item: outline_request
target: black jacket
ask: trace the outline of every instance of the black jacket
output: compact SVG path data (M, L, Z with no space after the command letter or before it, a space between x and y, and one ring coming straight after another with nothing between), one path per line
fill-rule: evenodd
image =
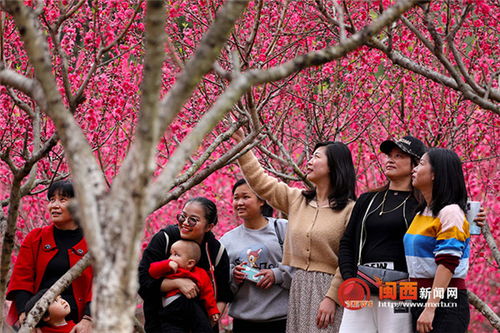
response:
M159 312L162 308L161 299L163 294L160 290L161 283L163 278L157 279L153 279L148 272L151 263L167 259L169 255L171 245L176 241L181 239L179 228L175 225L170 225L156 233L151 240L144 252L139 267L139 294L144 301L143 309L145 318L145 328L146 332L151 333L161 332L160 325ZM211 232L207 232L201 244L202 252L202 256L197 266L209 271L210 266L206 250L207 243L208 245L208 251L212 262L215 267L214 273L216 284L217 302L230 302L232 298L230 287L230 268L228 255L225 249L219 254L221 247L220 243ZM220 257L216 265L218 255ZM167 239L166 234L169 240L167 245Z
M343 237L340 242L339 251L339 264L341 275L344 280L351 278L356 277L360 242L362 221L365 213L371 200L377 192L368 192L363 194L357 199ZM413 219L416 213L417 200L411 195L405 207L405 215L409 225ZM376 202L374 202L370 208L371 211L377 207Z

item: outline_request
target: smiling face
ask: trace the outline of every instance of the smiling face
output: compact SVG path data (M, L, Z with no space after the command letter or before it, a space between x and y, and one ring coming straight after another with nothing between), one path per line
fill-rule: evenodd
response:
M64 320L64 319L71 311L70 305L69 305L67 301L62 298L61 296L57 296L57 298L49 305L48 310L49 316L43 319L49 323L57 323Z
M247 184L242 184L235 189L233 196L233 207L238 217L247 220L255 218L261 216L261 209L264 204L264 201L259 199L256 195L250 188Z
M307 179L316 184L323 182L330 182L329 175L330 171L328 165L328 160L326 154L326 147L322 146L317 148L314 152L312 157L307 163Z
M195 201L186 204L181 214L187 218L185 222L179 222L179 227L182 239L193 240L201 244L206 232L210 231L213 227L213 224L208 224L205 215L205 211L202 205ZM199 221L193 226L190 226L188 222L188 218L192 218L191 221L195 220Z
M429 158L428 154L426 152L421 159L419 164L413 169L412 178L412 185L421 191L427 191L432 190L434 174Z
M400 148L394 147L391 151L387 156L384 166L384 174L391 180L398 180L406 178L409 179L412 173L412 164L411 155L404 153Z
M70 212L68 208L70 203L71 198L69 198L59 193L55 193L49 200L48 209L52 223L59 229L75 229L77 226L73 219Z

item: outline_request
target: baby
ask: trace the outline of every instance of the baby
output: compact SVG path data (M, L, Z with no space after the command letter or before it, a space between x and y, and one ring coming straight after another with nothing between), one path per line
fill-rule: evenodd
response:
M162 322L162 332L168 332L181 329L193 332L213 332L211 326L216 323L219 318L220 314L216 304L214 290L208 273L203 269L196 266L201 256L201 251L200 246L196 242L188 240L179 240L172 244L169 259L152 263L149 269L149 273L154 279L165 278L172 279L187 278L195 282L199 289L199 299L188 299L177 288L168 292L163 299L163 308L160 314ZM205 311L199 304L200 299L203 304Z
M52 302L36 327L40 329L43 333L69 333L76 324L72 321L66 321L65 318L71 311L70 304L60 296L56 296L58 297ZM49 289L42 289L27 302L25 308L25 313L28 313L34 307L36 303L44 294Z

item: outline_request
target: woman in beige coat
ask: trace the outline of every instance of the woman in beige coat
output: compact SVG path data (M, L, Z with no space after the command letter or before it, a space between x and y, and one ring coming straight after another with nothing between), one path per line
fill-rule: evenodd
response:
M251 151L241 156L238 160L242 173L253 190L275 208L288 215L289 222L284 247L283 264L297 268L291 287L287 325L287 332L337 332L342 315L342 308L336 306L337 291L333 282L333 278L337 269L339 244L352 210L355 198L355 173L351 153L345 144L331 141L316 144L313 155L307 164L307 179L314 184L314 188L307 190L291 187L266 174L259 162ZM243 138L243 132L239 131L232 137L239 142Z

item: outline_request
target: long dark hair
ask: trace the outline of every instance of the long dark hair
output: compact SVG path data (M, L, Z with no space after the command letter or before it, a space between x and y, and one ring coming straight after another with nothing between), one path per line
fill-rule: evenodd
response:
M466 208L467 196L466 186L463 173L461 160L455 152L449 149L439 148L431 148L427 153L432 170L434 174L434 179L432 189L432 201L429 208L432 212L433 216L437 216L442 208L448 205L457 204L464 212ZM426 207L424 202L419 208L420 212Z
M186 206L189 203L195 202L201 205L203 208L208 225L209 224L211 224L216 225L218 221L217 212L217 208L214 202L204 197L195 197L190 199L186 202Z
M333 191L328 195L330 208L334 210L342 210L347 204L349 200L356 200L355 189L356 177L351 153L347 146L340 142L327 141L316 144L313 151L314 151L320 147L325 147L326 154L328 165L330 171L329 176ZM316 189L311 189L309 190L304 190L302 193L308 202L316 197Z
M266 201L255 194L259 200L263 201L265 203L264 204L261 208L261 214L266 217L272 217L273 215L273 209ZM244 184L247 184L247 181L244 179L240 179L233 185L232 192L233 196L235 192L238 187Z

